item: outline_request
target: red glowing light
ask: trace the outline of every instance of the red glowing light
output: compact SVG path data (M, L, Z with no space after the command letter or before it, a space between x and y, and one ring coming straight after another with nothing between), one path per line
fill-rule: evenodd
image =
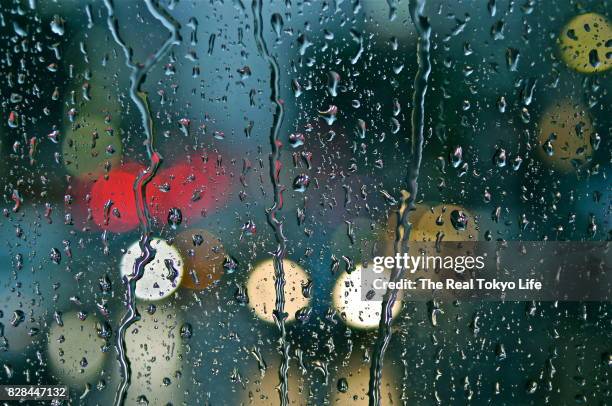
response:
M164 223L170 209L177 208L181 210L184 219L195 218L201 215L203 211L209 211L215 208L215 205L226 200L229 183L229 177L224 172L222 168L218 168L216 164L216 157L210 157L206 162L181 163L159 171L147 188L147 194L151 215Z
M100 228L115 232L123 232L131 230L138 226L138 220L136 209L135 197L133 187L135 180L142 167L136 164L128 164L110 171L106 180L102 174L94 183L91 188L89 206L92 212L93 220ZM112 204L108 203L112 200Z
M208 160L189 163L181 163L160 169L146 188L146 194L150 215L161 224L166 223L169 210L176 207L182 211L183 221L201 216L204 211L211 212L217 204L226 201L229 184L229 177L217 163L217 156L209 156ZM144 168L137 164L131 163L110 171L106 180L102 174L91 186L89 206L91 210L94 223L100 228L115 232L126 232L139 226L133 187L137 176Z

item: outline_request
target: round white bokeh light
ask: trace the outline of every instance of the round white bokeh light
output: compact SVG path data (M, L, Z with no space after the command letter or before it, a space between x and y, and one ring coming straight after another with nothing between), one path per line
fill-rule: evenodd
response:
M184 324L183 317L175 307L166 307L160 304L153 315L146 312L141 313L142 318L131 326L126 333L126 349L129 357L132 374L132 381L127 393L127 404L142 404L142 395L153 405L184 404L184 392L181 388L185 380L180 378L181 374L188 376L186 368L188 363L182 361L185 357L181 329Z
M275 286L276 281L273 260L269 259L262 262L255 266L249 277L248 281L246 285L249 299L249 306L259 318L270 323L274 323L274 319L273 312L275 308L276 295ZM284 258L283 263L285 282L284 292L285 296L284 310L288 315L286 321L291 322L295 320L295 313L308 305L310 299L305 297L302 292L302 284L306 283L308 279L308 275L304 269L294 262Z
M367 272L370 280L377 278L385 280L389 280L389 270L386 270L382 273L374 273L371 265L364 269L360 263L351 273L343 272L337 280L332 293L332 297L333 305L343 321L349 326L354 328L369 329L377 327L379 325L381 313L381 301L377 300L369 301L362 297L362 273ZM401 308L401 301L398 297L392 309L392 317L396 317Z
M136 297L141 300L154 301L163 299L174 293L179 286L184 274L184 264L178 250L163 240L158 238L153 238L150 244L152 248L156 250L155 259L146 266L142 278L136 283ZM122 277L131 274L135 261L141 255L141 251L138 240L128 248L121 261L120 268Z

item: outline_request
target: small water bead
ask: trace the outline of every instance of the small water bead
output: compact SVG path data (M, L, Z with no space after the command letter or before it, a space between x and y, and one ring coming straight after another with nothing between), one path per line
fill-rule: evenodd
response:
M65 22L63 18L62 18L58 15L54 15L54 16L50 24L50 25L52 32L58 35L63 36L65 32L65 25L64 27Z
M502 168L506 166L507 157L505 149L501 148L500 148L498 149L497 149L494 155L493 160L494 163L497 167Z
M300 309L295 313L295 319L301 324L305 324L309 321L313 311L312 307L304 307Z
M328 86L328 91L332 97L336 97L338 93L337 91L338 89L338 85L340 81L340 76L337 72L333 71L329 71Z
M311 297L314 284L312 279L308 279L305 283L302 284L302 294L305 298L309 298Z
M25 313L21 310L15 310L13 313L11 318L9 322L12 327L18 327L21 323L25 321Z
M458 168L461 164L463 160L463 151L461 146L456 146L449 154L449 162L454 168Z
M294 93L294 95L297 99L303 92L303 89L300 83L295 79L293 79L291 83L291 86Z
M337 382L337 390L342 393L346 393L349 389L349 387L347 379L343 377L344 378L340 378Z
M192 239L193 245L196 246L201 246L204 241L204 239L202 235L200 234L193 234Z
M229 255L226 255L223 261L223 267L226 273L231 274L236 271L238 267L238 263L234 258Z
M324 119L329 126L330 126L336 121L338 112L338 108L334 105L329 105L327 109L327 110L318 111L319 115Z
M50 258L53 263L58 264L61 262L61 257L62 259L61 252L56 248L52 248L50 254Z
M504 96L500 96L500 97L497 102L498 110L501 113L505 113L507 107L507 103L506 100Z
M300 174L294 179L293 184L293 190L297 191L298 192L305 192L308 187L310 183L310 178L308 175L304 174Z
M241 79L243 80L248 79L251 75L252 74L251 70L249 66L245 66L243 67L238 69L237 72L241 75Z
M241 228L243 235L255 235L257 231L257 227L254 221L250 220L246 221Z
M271 17L271 25L276 35L278 41L280 39L284 23L282 16L278 13L274 13Z
M182 223L182 219L183 219L181 210L177 208L171 208L168 213L168 217L167 220L172 229L177 229L180 224Z
M8 124L10 128L16 128L19 124L19 115L15 111L11 111L9 114L8 120Z
M164 258L164 264L167 271L166 278L167 279L174 284L174 283L176 279L180 274L179 270L175 267L174 261L170 258L166 258L165 260Z
M305 139L305 138L304 134L300 133L293 133L289 135L289 144L294 148L304 145Z
M246 288L243 284L237 284L237 285L236 289L234 293L234 297L237 302L242 305L247 304L249 301L248 294Z
M184 339L190 339L193 335L193 328L191 324L189 323L184 323L180 328L180 336Z
M460 210L453 210L450 214L451 223L455 229L455 230L459 231L463 231L467 229L468 221L468 217L466 213L464 211Z

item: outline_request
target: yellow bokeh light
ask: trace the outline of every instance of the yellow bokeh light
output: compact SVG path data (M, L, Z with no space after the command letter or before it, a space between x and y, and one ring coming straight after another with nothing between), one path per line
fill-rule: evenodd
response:
M559 36L559 44L561 56L563 60L570 68L582 73L593 73L606 71L612 65L612 61L609 57L611 50L609 45L612 38L612 30L610 24L604 16L596 13L587 13L575 17L568 23L564 27Z
M541 117L537 148L540 158L548 165L554 169L563 172L570 172L577 167L584 165L590 158L592 154L591 138L593 131L591 121L583 107L568 100L564 100L551 106Z
M360 264L350 273L342 272L337 280L332 293L332 300L335 308L343 321L350 327L362 329L371 329L378 326L381 318L382 302L378 300L367 300L362 297L363 292L361 287L370 286L374 278L378 278L389 281L390 272L388 269L384 274L374 275L371 263L366 269ZM401 301L398 297L392 309L392 317L395 318L401 309Z
M273 260L269 259L257 264L250 274L246 287L249 299L249 306L260 319L272 323L274 322L273 312L275 308L276 295L275 286L276 281ZM284 259L283 264L285 283L284 291L285 297L284 311L288 314L286 321L289 322L295 320L295 313L309 304L310 299L305 297L302 292L302 285L307 283L308 275L304 269L291 260Z
M49 333L48 350L49 362L53 372L57 375L61 382L76 387L88 383L95 384L97 381L96 377L99 373L107 354L101 350L104 345L104 339L98 336L96 326L96 317L91 315L84 320L79 319L76 311L62 315L63 326L53 323Z

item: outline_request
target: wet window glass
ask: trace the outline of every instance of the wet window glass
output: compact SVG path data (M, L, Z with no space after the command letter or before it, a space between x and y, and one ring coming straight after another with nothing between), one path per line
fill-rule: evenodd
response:
M206 405L525 405L608 404L610 400L611 197L611 125L612 7L601 1L297 0L275 1L101 0L2 0L0 12L0 70L2 99L0 133L0 403L9 405L21 398L25 404ZM66 396L37 394L42 386L66 387Z

